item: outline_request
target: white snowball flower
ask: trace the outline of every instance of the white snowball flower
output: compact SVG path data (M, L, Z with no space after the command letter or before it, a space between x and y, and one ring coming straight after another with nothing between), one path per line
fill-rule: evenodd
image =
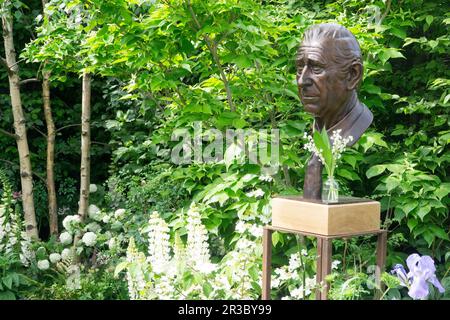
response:
M54 253L50 254L49 258L51 263L55 264L56 263L60 261L61 259L61 255L57 253Z
M109 223L111 218L109 215L105 215L102 219L103 223Z
M60 241L63 245L67 245L71 244L73 239L71 234L68 232L62 232L60 236Z
M101 230L101 226L96 222L92 222L90 223L86 226L86 227L88 231L97 232L100 230Z
M81 222L81 217L78 215L69 215L65 217L62 223L64 228L68 231L71 232L73 232L76 225Z
M63 260L66 260L70 258L71 254L71 250L69 248L66 248L61 252L61 256Z
M45 259L46 260L42 260L38 261L37 265L40 270L45 270L49 269L50 265L49 261Z
M96 244L97 236L95 233L91 232L87 232L83 235L82 240L82 241L86 246L91 247L95 245Z
M126 210L124 209L117 209L114 214L114 216L116 219L120 219L125 214Z
M88 210L88 214L91 219L96 220L100 218L99 216L100 210L97 206L93 205L89 205Z
M96 185L94 184L90 184L89 188L89 192L91 193L95 193L98 189Z

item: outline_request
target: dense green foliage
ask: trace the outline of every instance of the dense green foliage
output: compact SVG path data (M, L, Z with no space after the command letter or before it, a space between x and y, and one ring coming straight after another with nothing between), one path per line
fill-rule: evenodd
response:
M95 203L109 209L126 208L130 215L123 232L136 238L138 246L145 247L145 241L139 237L152 211L157 210L172 228L171 242L175 241L175 231L186 242L187 233L183 218L192 201L201 204L202 221L209 232L213 259L220 260L226 252L232 250L241 234L235 231L237 221L265 224L270 216L270 198L277 194L297 194L302 191L305 162L309 156L303 148L303 133L310 130L312 118L302 110L295 82L295 54L304 30L313 23L336 22L346 26L360 42L364 58L364 77L358 95L374 114L374 123L353 148L345 153L336 174L344 193L381 200L383 226L389 230L388 266L404 261L409 253L418 252L432 256L438 264L438 275L446 275L450 266L449 212L450 202L450 145L449 36L450 15L445 1L406 0L401 2L376 0L302 1L279 0L159 1L120 0L110 1L51 0L46 9L49 17L35 19L41 9L38 0L16 10L17 50L28 63L21 62L22 78L33 77L47 59L46 68L52 72L52 101L55 120L59 128L80 123L80 82L78 77L84 69L94 74L93 139L101 143L93 145L93 182L104 182L101 194ZM280 164L266 158L257 164L241 164L232 158L234 145L226 149L224 160L216 163L173 164L170 151L180 142L172 140L172 135L182 129L194 132L197 121L201 121L204 141L208 140L206 129L255 129L246 140L267 139L258 129L280 129ZM56 168L59 204L63 216L76 210L79 166L79 128L70 126L57 136ZM22 88L35 173L43 176L45 171L45 140L38 132L44 130L39 85L27 84ZM355 277L364 267L374 263L374 241L370 238L335 241L335 258L341 260L340 271L352 268L349 277ZM283 265L297 249L295 237L274 233L274 264ZM6 75L0 73L1 128L12 130ZM41 229L46 227L45 184L37 181L36 188ZM15 143L8 136L0 136L3 160L16 163ZM366 298L371 292L353 282L356 288L345 297L336 293L335 298ZM123 297L120 286L108 293L80 298L105 298ZM268 165L279 165L279 170L268 179L263 168ZM65 294L55 287L48 296L63 298ZM111 280L106 273L98 272L106 288ZM304 244L314 253L314 241L305 238ZM13 166L7 169L10 177L19 175ZM263 196L254 196L250 192L261 189ZM336 280L337 285L345 283L346 277ZM32 42L27 32L36 33Z

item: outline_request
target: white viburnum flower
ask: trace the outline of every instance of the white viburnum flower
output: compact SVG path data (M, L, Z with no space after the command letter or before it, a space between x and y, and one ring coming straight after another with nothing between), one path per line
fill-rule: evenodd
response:
M68 232L62 232L59 238L61 243L64 245L68 245L71 244L73 239L71 234Z
M72 233L75 229L75 228L81 221L81 217L78 215L69 215L64 218L62 223L64 228L65 229L69 232Z
M125 209L117 209L114 213L114 217L117 219L119 219L123 217L126 211Z
M263 236L263 228L261 226L253 225L249 230L250 232L254 237L259 238Z
M46 260L41 260L37 262L37 265L40 270L45 270L49 269L50 265L49 261L45 259Z
M88 214L90 218L97 221L101 218L100 215L100 210L96 205L91 204L88 208Z
M98 188L97 188L96 184L90 184L89 188L89 192L92 193L93 193L97 192Z
M90 223L86 226L86 229L89 231L95 232L93 233L97 232L101 230L101 226L96 222L92 222Z
M49 258L50 262L54 264L60 261L61 259L61 255L57 253L53 253L49 255Z
M67 248L66 248L62 250L61 254L61 258L64 260L68 260L71 256L72 252L71 254L71 249Z
M95 233L91 232L87 232L83 235L82 240L82 241L86 246L91 247L95 245L96 244L97 236Z

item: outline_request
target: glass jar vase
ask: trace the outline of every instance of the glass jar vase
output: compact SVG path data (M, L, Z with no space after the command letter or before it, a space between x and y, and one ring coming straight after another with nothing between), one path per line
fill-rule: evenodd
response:
M338 182L333 178L335 177L328 177L324 182L322 188L322 202L327 203L337 203L339 199L339 186Z

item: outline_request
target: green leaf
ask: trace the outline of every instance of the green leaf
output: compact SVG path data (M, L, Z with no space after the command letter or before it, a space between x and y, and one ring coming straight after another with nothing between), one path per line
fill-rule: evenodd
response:
M385 171L386 167L385 165L375 165L368 169L366 173L367 178L371 178L375 176L379 175Z
M203 290L204 293L206 297L209 297L212 291L213 291L213 287L211 285L208 281L204 281L202 286Z
M440 238L444 240L449 240L449 236L448 235L445 231L445 230L435 225L430 225L430 229L436 237Z
M11 276L9 275L8 275L4 277L3 276L2 281L4 284L8 289L12 289L12 284L13 280Z
M120 263L116 266L114 273L114 277L117 277L119 273L125 269L129 266L129 262L128 261L124 261Z
M418 222L418 220L413 218L412 219L408 219L407 224L408 227L410 231L411 233L413 229L417 226Z
M417 214L423 222L424 217L431 211L431 206L429 204L425 204L427 205L420 206L417 212Z
M326 131L323 127L322 132L314 131L313 135L313 139L317 149L322 151L322 155L324 159L325 163L328 167L329 168L331 168L332 162L332 156L329 139Z
M357 174L353 171L350 171L346 169L338 169L337 172L338 175L352 181L361 181L361 180Z
M400 185L400 180L392 176L389 176L386 180L386 184L387 192L389 193L398 186Z
M447 196L450 192L450 183L442 183L434 192L436 196L440 199L442 199Z
M0 300L16 300L16 297L14 293L10 291L2 291L4 292L0 292Z

